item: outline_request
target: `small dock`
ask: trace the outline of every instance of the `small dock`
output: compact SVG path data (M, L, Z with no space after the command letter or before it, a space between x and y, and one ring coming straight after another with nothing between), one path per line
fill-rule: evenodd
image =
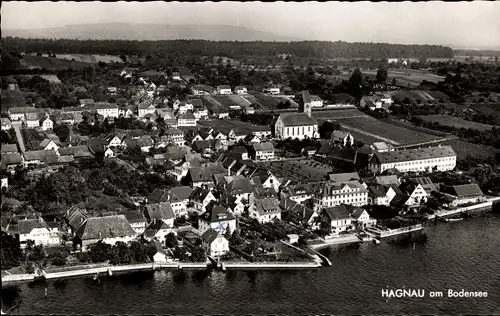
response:
M367 228L367 232L374 236L375 238L379 239L393 236L398 235L405 234L417 231L419 231L423 230L423 225L421 224L418 224L410 226L394 229L386 229L384 230L379 228L373 227Z
M437 211L433 214L426 215L426 219L430 220L438 218L443 218L443 217L455 215L468 212L471 211L479 211L483 210L490 209L492 208L493 202L499 201L500 197L490 197L492 198L488 198L486 202L476 204L464 207L455 208L455 209Z

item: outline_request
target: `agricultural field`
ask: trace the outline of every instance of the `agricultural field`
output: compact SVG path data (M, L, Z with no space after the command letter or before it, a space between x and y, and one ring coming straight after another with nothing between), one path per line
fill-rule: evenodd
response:
M272 173L278 177L286 177L297 183L315 182L324 181L327 174L334 171L331 166L309 159L302 159L300 160L289 160L263 163Z
M338 119L337 121L346 129L350 131L354 129L354 130L372 137L379 138L381 139L378 141L383 141L391 143L395 145L407 145L428 142L438 140L442 137L440 137L422 132L416 131L399 126L375 119L374 117L365 117Z
M460 140L447 140L442 142L436 143L436 145L440 144L445 145L450 145L453 149L457 155L457 159L458 161L466 159L470 156L482 160L494 157L500 150L493 147L484 145L471 143Z
M83 62L68 60L60 59L51 57L33 56L26 55L20 60L22 66L29 69L33 69L37 68L51 70L59 70L69 68L77 69L82 68L88 67L88 64Z
M480 104L474 104L470 105L470 108L474 110L482 112L486 114L493 115L499 115L500 113L500 103L493 103L485 104L487 103L484 103Z
M225 106L214 98L214 96L202 96L202 98L201 98L204 104L210 111L214 112L219 111L223 109L227 111L229 110L229 106Z
M106 55L98 55L76 54L58 54L57 53L56 58L66 60L74 60L79 62L88 63L96 63L100 62L109 63L123 63L122 59L118 56Z
M388 82L391 82L393 78L396 79L396 83L399 85L403 85L405 86L409 84L411 88L412 87L416 87L420 85L423 80L430 82L437 83L444 80L444 77L440 76L430 73L414 70L388 70ZM362 70L363 75L367 75L376 76L377 70Z
M254 124L244 122L237 120L201 120L197 122L199 125L212 128L216 130L226 130L228 131L235 128L240 129L247 129L250 131L257 130L261 130L265 128L269 129L269 126L254 125Z
M239 95L229 95L228 98L233 102L237 104L242 107L247 107L251 105L253 103L245 98Z
M352 108L354 109L342 109L320 110L314 110L313 108L312 115L313 117L318 120L333 120L346 118L369 117L368 115L362 112L358 109L356 108Z
M218 95L214 95L210 97L222 105L222 106L226 108L247 106L249 104L243 100L239 96L235 95L223 96Z
M256 109L263 110L277 110L278 108L277 106L282 102L286 102L288 99L281 97L268 96L259 92L252 92L252 96L254 97L256 101L254 105ZM294 103L293 101L291 107L293 107Z
M446 115L427 115L425 116L420 116L418 117L426 122L435 122L440 124L440 125L453 127L458 128L462 128L473 129L481 131L485 131L493 129L493 125L484 124L466 120L457 117Z

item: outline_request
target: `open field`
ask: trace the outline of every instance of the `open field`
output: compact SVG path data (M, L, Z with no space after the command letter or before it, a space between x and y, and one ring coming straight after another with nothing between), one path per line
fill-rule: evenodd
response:
M250 106L252 102L243 97L239 95L231 95L227 97L233 102L237 104L242 107L246 107Z
M251 92L252 96L254 97L256 101L254 105L258 107L258 109L263 110L274 110L278 109L277 106L282 102L286 102L287 100L286 98L280 97L269 96L261 93L259 92ZM293 104L292 102L292 106L293 108Z
M405 145L428 142L437 140L441 138L437 136L409 129L399 126L378 120L372 117L366 117L338 119L338 122L347 129L351 128L364 133L372 137L376 137L380 138L380 141L385 141L397 145Z
M300 160L291 160L263 163L272 173L278 177L286 177L295 182L315 182L324 181L327 174L333 171L332 167L328 165L320 163L310 159L302 159Z
M106 55L98 55L78 54L56 54L56 58L66 60L74 60L79 62L88 63L96 63L100 62L109 63L123 63L122 59L118 56Z
M243 105L248 105L248 103L241 99L239 96L235 95L226 96L216 95L210 96L219 103L228 108L233 107L241 107L243 103Z
M500 152L500 150L493 147L484 145L471 143L460 140L447 140L436 144L448 145L452 146L452 147L457 155L457 159L458 161L466 159L469 156L480 159L485 159L493 157Z
M223 110L228 111L229 109L229 107L224 105L214 98L214 96L202 96L202 100L204 104L210 111L215 112Z
M33 56L25 55L21 61L21 65L26 68L33 69L37 68L51 70L59 70L69 68L77 69L80 68L88 67L88 64L83 62L68 60L60 59L51 57Z
M398 85L406 85L410 84L411 87L415 87L419 85L424 80L430 82L437 83L444 80L444 77L436 75L431 73L415 70L403 70L388 70L388 82L391 82L394 77ZM377 70L362 70L363 75L367 75L376 76Z
M462 128L473 129L483 131L491 130L493 127L493 125L484 124L465 120L457 117L446 115L427 115L418 117L427 122L436 122L444 126L448 126L458 128Z
M317 120L323 120L321 121L349 118L365 117L369 117L368 115L355 108L351 108L353 109L333 109L317 111L312 110L312 116Z
M199 125L212 128L216 130L226 130L228 131L235 128L240 129L248 129L250 132L254 130L261 130L265 128L269 129L269 126L255 125L237 120L201 120L197 122Z
M470 108L482 112L486 114L500 114L500 103L492 103L486 104L488 103L483 103L481 104L474 104L470 105Z

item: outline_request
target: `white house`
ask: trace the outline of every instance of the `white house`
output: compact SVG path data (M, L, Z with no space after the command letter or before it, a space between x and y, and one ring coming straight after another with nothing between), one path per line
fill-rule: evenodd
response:
M202 245L205 250L209 256L214 257L219 257L224 255L229 252L229 243L222 233L217 231L213 229L209 229L203 233L201 237L202 241Z
M371 204L389 206L392 200L396 195L396 192L392 186L387 185L375 184L376 185L371 185L368 187L369 195L369 200Z
M12 127L11 121L7 118L1 118L1 130L4 131L10 130Z
M252 158L257 161L261 161L272 160L274 159L274 148L271 142L264 142L262 143L255 143L252 145L254 154Z
M249 215L251 217L257 219L258 222L263 223L269 222L275 219L281 219L281 209L279 206L279 202L276 196L276 192L272 189L262 189L256 188L252 193L250 198Z
M188 113L180 114L178 117L177 125L180 126L192 126L192 127L196 126L196 117L192 114L194 113L186 112Z
M143 212L141 211L123 211L125 212L120 212L120 214L125 216L131 227L133 228L137 235L143 234L146 228L147 222Z
M186 101L187 102L181 102L178 107L178 112L179 114L183 114L188 112L192 112L194 108L192 103L190 103Z
M338 130L334 130L331 137L333 142L336 143L341 143L344 147L348 145L353 146L354 142L354 137L349 133L344 131Z
M331 207L343 204L348 204L356 206L362 206L368 204L368 192L364 186L359 183L359 181L347 181L340 183L332 183L328 182L324 184L321 191L314 196L315 204L319 207Z
M114 134L110 134L106 139L109 143L108 142L108 147L117 147L122 146L125 135L119 134L121 135Z
M217 94L224 95L232 94L232 91L230 86L228 85L219 85L221 86L217 86Z
M198 222L198 231L202 234L206 232L207 230L212 229L216 230L217 232L224 233L228 230L231 234L236 228L236 219L233 214L229 213L224 207L214 205L208 210L199 217Z
M95 109L98 114L103 116L104 118L111 117L118 118L119 116L119 108L117 104L115 103L97 103L93 105Z
M323 209L320 214L320 217L324 220L330 223L331 231L332 229L332 234L338 234L353 228L353 219L350 215L347 209L343 206L338 206L334 207L328 207Z
M41 217L36 219L27 219L19 220L18 225L19 240L22 248L26 247L27 240L31 240L34 241L35 245L54 246L60 245L60 240L58 234L58 229L49 227L49 226Z
M376 220L370 217L369 213L364 209L362 208L355 208L351 213L350 215L353 219L353 223L357 224L357 225L362 227L365 228L368 226L375 226L376 224Z
M108 244L114 245L116 242L121 241L127 243L134 240L137 236L135 231L131 226L124 215L112 215L114 216L94 217L86 219L84 223L77 229L76 234L81 244L82 251L86 251L90 245L96 243L100 240Z
M185 135L183 131L179 129L175 128L170 128L165 131L165 137L167 142L172 143L178 146L180 146L184 145L185 141L184 139Z
M170 203L168 202L159 202L161 203L150 204L146 205L145 214L147 218L149 223L161 221L165 223L169 227L173 227L174 223L175 215Z
M247 94L248 92L246 87L242 86L236 86L235 89L235 93L238 94Z
M280 88L278 87L271 87L266 89L265 88L265 92L266 92L270 94L276 95L280 94Z
M323 100L317 95L312 95L310 96L311 106L314 107L319 108L323 107Z
M438 146L436 147L430 147L411 149L407 149L379 152L375 151L369 162L369 169L375 173L381 173L388 169L394 168L402 172L408 172L427 171L431 172L435 170L440 171L448 171L453 170L456 166L456 155L451 146Z
M54 123L53 122L49 117L48 114L40 119L40 126L44 131L48 130L52 130L53 128Z
M196 187L198 188L195 188L190 197L191 202L192 202L195 209L200 213L204 213L206 210L206 206L212 201L217 201L217 200L214 196L210 190L202 188Z
M187 206L188 206L190 197L193 191L192 187L186 186L181 186L177 187L170 188L169 197L169 201L173 210L175 217L185 217L188 215Z
M421 184L408 181L402 184L401 183L400 189L402 193L409 197L405 204L409 206L418 205L425 203L427 201L428 195L424 188L423 188Z
M26 117L25 122L27 128L36 128L40 126L40 122L39 115L38 113L26 113Z
M478 203L484 201L484 195L480 187L476 184L466 184L462 185L456 185L452 187L452 195L455 199L450 203L454 206L465 205L463 204Z
M144 102L143 102L138 105L138 117L142 118L149 114L154 114L156 111L156 107L150 102L146 102L148 101Z
M163 221L155 219L153 219L153 220L146 228L143 234L144 239L151 241L155 240L160 242L161 244L165 243L166 237L169 234L174 231L173 226L168 224Z

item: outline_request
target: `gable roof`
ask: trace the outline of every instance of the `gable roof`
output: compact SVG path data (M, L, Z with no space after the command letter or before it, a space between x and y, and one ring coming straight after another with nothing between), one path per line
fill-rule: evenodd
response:
M349 211L347 209L344 205L339 206L324 208L322 212L323 213L331 220L345 219L350 217Z
M189 199L193 191L193 190L191 187L187 186L178 186L180 187L175 187L171 189L170 188L170 193L174 199L180 200L184 200Z
M1 154L1 162L2 166L17 165L22 163L23 161L22 157L20 153L16 152L17 153L11 153Z
M482 196L483 194L482 190L480 188L477 184L466 184L462 185L458 185L452 186L452 188L454 192L457 197L465 197Z
M132 236L136 235L134 229L132 228L124 215L114 215L110 216L100 217L95 217L89 218L78 228L76 233L78 237L82 240L96 239L113 238L119 237Z
M32 219L20 220L18 223L18 228L19 234L27 234L31 233L32 230L36 228L44 228L49 229L48 225L46 223L43 219L39 218L37 219Z
M192 192L190 198L195 201L200 202L204 201L208 194L212 192L210 190L198 187L196 187Z
M158 188L155 188L153 192L147 196L147 201L150 204L155 204L168 201L168 194L167 190Z
M217 205L213 205L212 207L208 207L207 211L200 216L200 219L204 220L210 223L225 221L235 220L235 219L234 215L227 211L223 206Z
M219 232L211 228L210 228L202 234L201 239L207 243L210 244L214 241L219 237ZM224 238L221 234L220 236L223 238Z
M275 197L264 197L266 198L255 199L255 206L257 211L260 215L264 215L275 214L281 213L281 208L280 210L278 199Z
M159 221L152 221L146 228L144 232L144 236L152 238L152 237L156 237L155 236L158 232L159 231L163 229L168 229L170 228L166 223L161 220L157 220Z
M304 113L287 113L285 114L280 114L279 118L282 122L284 127L285 126L304 126L317 125L317 124L316 120L315 120Z
M118 214L120 215L124 215L125 217L129 223L141 223L146 221L145 216L144 218L144 213L140 211L123 211Z
M375 152L374 154L377 158L380 163L390 163L417 160L439 158L457 156L451 146L445 145L447 146L429 147L425 148L409 149L391 151L383 152Z
M18 153L17 144L2 144L1 147L1 153L2 155L6 153Z
M228 194L233 195L238 194L242 194L251 193L254 189L249 179L248 179L244 177L226 177L226 180L228 183L226 190ZM233 179L228 179L228 178L232 178Z
M86 145L80 145L82 146L62 147L58 149L60 155L71 155L77 158L89 157L93 157L92 153L90 151L88 146Z
M161 220L165 219L166 220L175 218L175 216L171 206L169 202L161 202L159 203L146 205L146 211L150 220L156 219Z
M360 180L360 177L358 173L357 172L354 172L350 173L344 173L330 174L329 177L330 181L335 182L344 182L354 180Z
M253 147L256 152L259 151L273 151L274 149L273 144L270 142L263 142L259 143L255 143L254 142Z

